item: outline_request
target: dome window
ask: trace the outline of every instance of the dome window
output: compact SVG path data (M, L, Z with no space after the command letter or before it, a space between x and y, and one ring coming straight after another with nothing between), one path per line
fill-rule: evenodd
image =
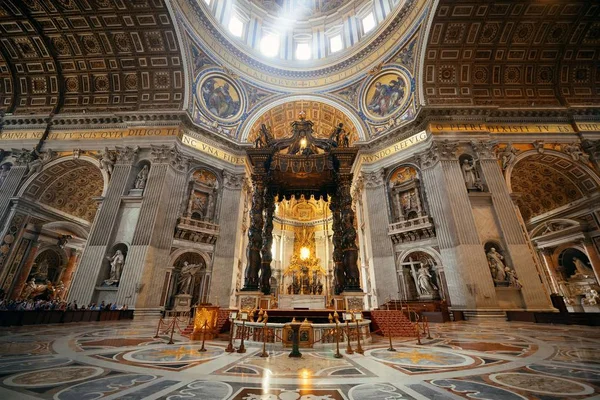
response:
M228 27L229 31L235 36L241 38L243 34L244 28L244 24L243 22L237 15L233 14L229 22Z
M376 24L373 12L371 12L361 19L363 20L362 21L363 31L365 34L369 32L375 28Z
M279 35L271 33L266 33L262 38L260 42L260 50L262 54L268 57L274 57L279 53L280 39Z
M330 52L333 53L337 52L343 49L343 42L341 34L336 35L330 38Z
M299 60L307 60L311 58L312 54L311 47L309 43L305 42L301 42L296 45L296 58Z

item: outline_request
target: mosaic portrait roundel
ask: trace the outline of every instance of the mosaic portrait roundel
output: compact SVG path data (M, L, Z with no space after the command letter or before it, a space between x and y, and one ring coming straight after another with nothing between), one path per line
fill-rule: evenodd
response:
M243 108L243 99L239 88L229 77L216 73L214 74L208 74L198 81L195 92L196 100L199 106L206 111L206 114L214 117L219 120L226 122L230 122L238 119L242 112Z
M411 92L411 85L410 78L402 72L397 70L388 70L380 73L369 83L363 95L363 108L367 116L374 120L385 120L393 116L402 110L404 110Z

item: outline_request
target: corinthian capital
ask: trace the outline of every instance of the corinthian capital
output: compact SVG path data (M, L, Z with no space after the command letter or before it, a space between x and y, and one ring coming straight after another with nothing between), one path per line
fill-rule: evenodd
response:
M227 171L223 171L223 183L225 188L232 190L240 190L243 188L245 180L245 174L233 174Z
M480 159L491 159L496 160L496 149L498 145L497 141L485 140L477 140L479 141L472 140L470 143L474 151L476 152Z
M155 145L151 145L151 158L153 163L167 163L169 159L169 151L170 149L165 145L161 145L157 146Z
M139 151L139 146L134 147L126 146L124 147L116 147L116 163L123 164L130 164L134 163L136 158Z
M384 185L384 173L383 168L379 170L374 172L362 172L362 176L365 188L373 188L378 187Z
M182 172L187 171L189 164L189 158L180 153L178 149L174 146L169 149L169 163L171 167L178 171Z

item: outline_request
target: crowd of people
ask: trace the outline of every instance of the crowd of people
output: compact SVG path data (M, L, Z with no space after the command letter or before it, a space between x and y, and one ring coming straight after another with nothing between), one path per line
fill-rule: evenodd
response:
M120 306L116 304L111 303L105 304L104 300L99 304L93 303L79 306L76 301L67 303L67 302L59 300L6 300L2 299L0 302L0 311L43 311L60 310L64 311L69 310L91 310L100 311L123 310L127 310L129 306L125 305Z

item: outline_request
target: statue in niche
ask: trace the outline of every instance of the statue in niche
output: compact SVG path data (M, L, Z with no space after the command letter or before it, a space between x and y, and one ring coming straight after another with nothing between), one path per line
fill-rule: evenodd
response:
M177 294L190 294L191 286L193 278L200 268L200 264L189 264L186 260L183 264L177 283Z
M134 184L134 189L143 189L145 188L149 173L149 169L147 165L144 165L144 166L141 171L137 174Z
M508 267L505 267L506 280L507 279L508 280L508 284L510 287L521 288L522 286L518 280L517 275L516 277L516 272Z
M500 154L501 159L502 163L502 169L504 170L511 164L515 161L518 150L514 148L511 142L510 141Z
M0 168L0 187L2 186L8 175L10 171L11 165L7 163L5 164L3 164Z
M499 254L493 246L487 253L487 258L490 269L494 280L500 282L504 282L507 280L506 271L507 266L503 263L504 258L500 253Z
M573 257L573 262L575 266L577 272L573 275L575 276L593 276L593 270L589 267L580 259L576 257Z
M206 198L204 197L198 196L194 196L194 198L192 203L192 207L191 211L193 216L195 214L199 216L200 219L204 219L206 215L207 206L206 203Z
M103 282L105 286L111 286L119 282L123 268L125 258L121 250L117 250L112 257L109 256L105 257L109 260L111 268L110 269L109 278Z
M429 272L429 267L420 262L420 266L417 272L417 277L418 287L422 294L433 295L438 289L432 282L432 277Z
M466 186L469 191L481 191L483 188L480 180L478 174L476 167L478 159L473 159L472 164L467 157L463 161L461 168Z
M101 156L100 161L99 159L100 168L106 170L109 176L113 174L112 173L114 169L115 159L113 154L105 147L105 149Z

